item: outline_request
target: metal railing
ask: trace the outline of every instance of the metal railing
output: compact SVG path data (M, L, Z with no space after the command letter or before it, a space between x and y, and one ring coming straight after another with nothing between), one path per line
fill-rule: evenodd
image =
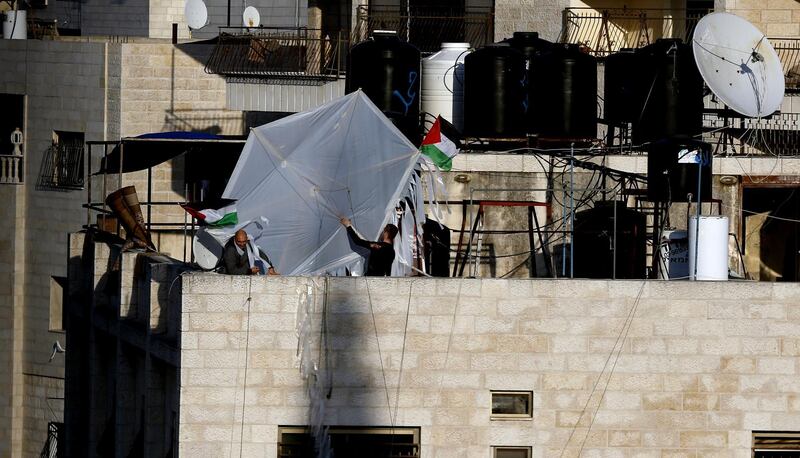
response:
M563 15L563 30L561 41L565 43L574 43L583 45L594 55L600 57L613 53L623 48L637 48L645 46L660 38L679 38L686 41L690 38L699 19L710 11L670 9L639 9L617 8L597 10L589 7L571 7L565 9Z
M786 85L786 92L795 93L800 93L800 38L769 38L779 57L783 67Z
M24 177L23 164L24 166L23 156L19 155L15 155L0 155L0 184L22 184L24 181Z
M48 422L48 435L44 446L40 454L40 458L55 458L63 456L63 452L59 453L58 447L60 432L63 431L63 423L53 422Z
M779 113L767 118L724 117L717 114L704 114L704 126L709 132L704 135L704 140L718 145L717 154L728 156L768 155L773 156L800 156L800 113Z
M262 27L258 28L227 27L221 28L218 41L204 68L207 73L224 75L229 78L248 79L292 79L325 80L338 78L344 74L344 57L349 46L348 40L340 33L335 36L323 35L320 29Z
M399 37L413 44L424 54L434 53L440 49L443 42L469 42L474 48L494 42L494 13L490 8L478 9L472 8L459 11L433 7L423 9L415 8L405 12L396 7L370 6L358 6L356 21L353 31L353 43L365 41L374 30L391 30L397 32Z
M37 188L42 189L65 190L79 190L84 188L84 149L83 142L78 143L54 143L45 151L37 184Z

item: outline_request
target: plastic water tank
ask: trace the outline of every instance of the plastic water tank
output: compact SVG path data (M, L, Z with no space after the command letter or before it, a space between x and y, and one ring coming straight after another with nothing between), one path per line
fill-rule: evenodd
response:
M26 10L19 10L15 12L13 11L8 11L4 13L3 28L3 39L27 39L27 29Z
M420 101L420 51L414 46L401 40L393 33L375 33L372 38L354 46L349 53L346 80L346 93L354 92L360 88L381 111L415 144L419 144L421 137L419 113Z
M650 200L665 202L680 202L697 201L698 187L698 165L701 169L699 174L701 200L707 200L711 198L712 192L712 148L711 144L684 137L674 137L664 140L655 141L647 146L648 158L647 190ZM692 199L687 198L691 193Z
M698 220L697 216L692 216L689 221L688 235L689 239L689 277L698 280L710 280L723 281L728 280L728 259L729 219L724 216L707 216L701 215L699 221L699 231L697 224Z
M579 45L571 44L558 44L535 59L535 68L534 77L531 83L537 106L535 110L535 128L542 137L570 139L587 138L597 138L597 63L594 57L582 51Z
M634 49L625 48L608 56L605 61L604 74L604 110L603 117L607 122L616 124L633 122L640 115L641 105L638 88L641 77L641 68L639 58Z
M526 101L527 117L525 124L527 133L536 133L535 127L534 114L538 106L535 96L535 86L529 83L534 79L535 67L535 59L542 53L548 50L553 46L552 42L539 38L538 32L514 32L512 38L503 41L508 45L522 52L525 57L527 73L527 97Z
M703 80L697 69L692 52L692 47L684 43L679 39L659 39L655 43L636 51L640 58L640 65L638 73L639 83L639 97L642 102L641 114L634 121L632 138L634 143L638 145L674 136L683 136L690 137L698 135L702 132L703 88Z
M436 116L440 115L452 123L459 131L463 131L463 106L464 58L470 51L470 43L442 43L441 50L422 61L422 111Z
M526 72L524 55L519 51L506 45L488 45L469 54L465 59L464 92L464 130L467 135L480 137L501 138L519 137L524 134L524 122L526 111Z

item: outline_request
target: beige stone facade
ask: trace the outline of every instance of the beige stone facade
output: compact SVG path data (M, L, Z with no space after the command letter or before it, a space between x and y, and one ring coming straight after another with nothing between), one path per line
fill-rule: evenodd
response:
M308 388L299 371L297 326L300 295L309 292L314 302L313 359L332 373L332 396L326 403L325 425L420 427L421 457L488 457L492 446L531 446L535 457L577 455L620 457L691 456L750 457L753 430L790 431L800 429L800 387L797 376L800 335L800 291L795 284L736 282L701 282L471 279L255 278L192 274L183 276L180 395L180 452L187 455L231 456L231 449L253 457L277 457L278 426L309 424ZM533 391L533 417L528 420L491 420L491 390ZM329 367L317 355L324 303L327 311Z

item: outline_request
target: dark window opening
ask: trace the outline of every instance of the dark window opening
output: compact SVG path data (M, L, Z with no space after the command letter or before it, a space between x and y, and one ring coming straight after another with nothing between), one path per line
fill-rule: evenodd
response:
M779 187L767 185L755 187L745 186L743 191L742 218L742 242L744 246L744 258L748 276L754 280L792 282L800 281L800 228L795 221L800 219L800 182L796 185Z
M532 392L528 391L521 391L517 392L511 391L496 391L491 394L492 409L491 412L493 418L530 418L532 415Z
M11 134L18 128L24 132L24 96L13 94L0 94L0 107L3 107L0 111L0 155L7 155L13 154L14 150L14 146L11 141Z
M753 458L796 458L800 457L800 432L753 431Z
M45 151L42 161L37 188L45 190L74 190L83 189L84 181L84 133L78 132L54 131L52 145Z
M419 458L419 428L409 427L383 428L337 427L331 427L328 432L333 456L345 458L352 457L391 458L400 457ZM317 456L314 449L314 439L305 427L279 427L278 458L312 458Z
M492 447L492 458L532 458L532 448L525 446L498 446L496 447Z

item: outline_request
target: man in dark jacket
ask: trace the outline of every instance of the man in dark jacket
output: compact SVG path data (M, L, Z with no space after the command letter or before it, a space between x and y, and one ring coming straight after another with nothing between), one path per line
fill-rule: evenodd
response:
M224 249L221 261L221 273L232 275L255 275L261 273L266 273L270 275L277 275L267 256L252 243L249 242L247 233L240 229L235 234L228 242ZM254 255L254 248L258 251L258 255Z
M340 221L347 229L348 234L351 239L356 245L369 249L370 253L368 259L368 266L365 276L391 276L391 268L395 255L393 241L398 232L398 228L392 224L387 224L384 228L379 241L375 242L366 241L359 237L353 228L351 222L348 218L341 218Z

